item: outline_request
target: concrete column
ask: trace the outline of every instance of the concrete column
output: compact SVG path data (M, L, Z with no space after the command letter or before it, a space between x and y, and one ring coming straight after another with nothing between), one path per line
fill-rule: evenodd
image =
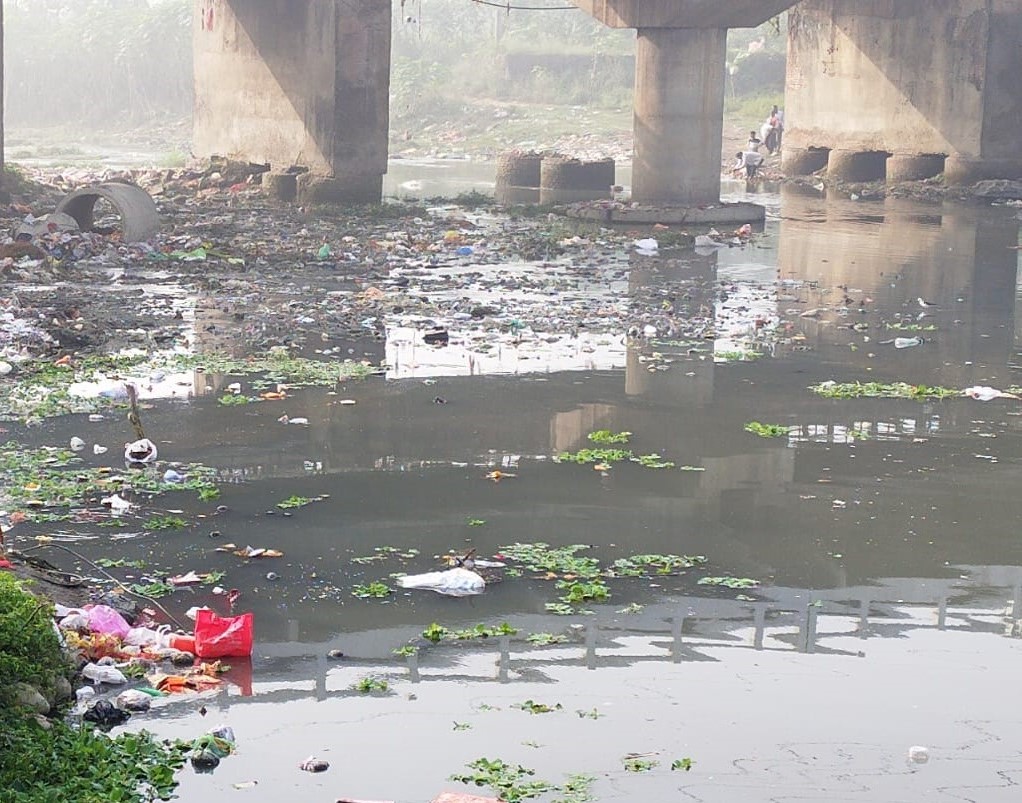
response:
M888 154L884 152L866 151L856 151L835 149L830 151L828 159L828 177L857 182L864 182L881 180L885 179L886 162Z
M896 155L889 156L886 162L886 181L891 182L921 180L931 178L944 172L945 156L941 154L907 155Z
M311 171L300 183L311 201L379 201L387 167L391 9L390 0L313 0L298 4L282 0L195 0L193 44L195 79L194 146L197 156L218 155L270 165L278 172L297 166Z
M827 167L830 150L826 148L819 148L809 147L807 148L783 148L782 153L782 171L789 176L802 176L809 175Z
M632 197L635 202L646 204L696 205L719 202L721 166L720 162L726 53L726 29L639 28L637 32L634 107L634 151Z

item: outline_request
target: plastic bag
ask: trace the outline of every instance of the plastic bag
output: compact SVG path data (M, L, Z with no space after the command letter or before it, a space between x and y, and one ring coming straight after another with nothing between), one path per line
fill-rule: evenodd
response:
M123 617L114 609L105 605L95 605L87 611L89 628L92 632L116 635L122 639L127 636L131 628Z
M127 683L127 679L121 671L112 666L90 663L85 666L82 671L82 676L95 683L102 683L118 685Z
M194 633L195 639L195 654L201 658L245 657L251 656L253 644L253 629L254 619L253 614L248 613L233 617L221 617L212 611L199 609L196 614Z

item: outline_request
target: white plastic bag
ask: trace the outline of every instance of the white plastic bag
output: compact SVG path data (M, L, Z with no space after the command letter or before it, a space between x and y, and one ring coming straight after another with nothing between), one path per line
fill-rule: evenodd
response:
M94 683L104 683L114 685L121 685L127 683L127 679L120 670L113 666L101 665L90 663L83 668L82 672L82 676Z

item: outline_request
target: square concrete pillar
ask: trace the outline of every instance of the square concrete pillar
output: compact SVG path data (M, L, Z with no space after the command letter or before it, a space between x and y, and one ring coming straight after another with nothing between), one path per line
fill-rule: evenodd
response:
M195 81L194 146L197 156L217 155L269 165L276 170L304 166L314 175L329 180L331 201L379 201L388 151L391 8L390 0L311 0L299 4L285 0L196 0L194 8L194 57Z
M632 190L633 200L643 204L699 205L719 202L721 169L720 160L725 80L726 29L639 28L637 32L633 130L635 144Z

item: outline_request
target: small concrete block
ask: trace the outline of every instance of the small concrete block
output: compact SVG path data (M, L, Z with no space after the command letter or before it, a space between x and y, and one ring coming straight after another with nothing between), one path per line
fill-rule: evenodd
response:
M278 172L274 171L263 174L262 179L262 187L265 193L271 197L284 201L292 201L296 199L298 188L298 175L290 172Z

